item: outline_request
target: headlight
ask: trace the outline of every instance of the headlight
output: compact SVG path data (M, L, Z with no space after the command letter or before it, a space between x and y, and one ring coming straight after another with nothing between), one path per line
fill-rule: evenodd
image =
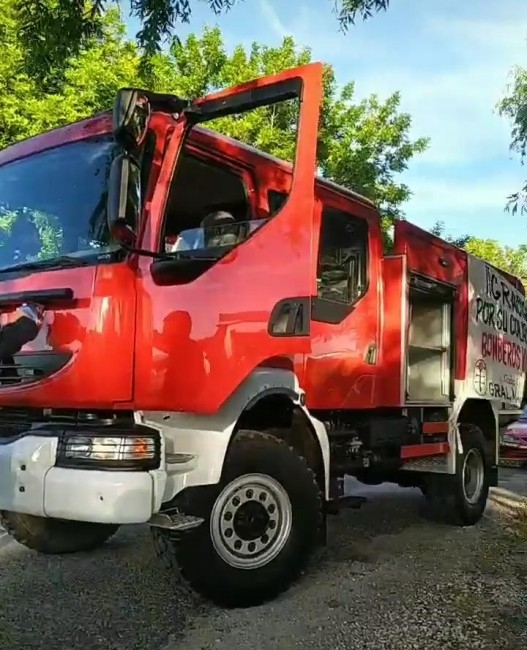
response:
M160 460L160 442L158 434L144 435L137 435L125 434L121 435L87 434L76 434L70 433L64 435L59 442L57 453L57 465L64 467L71 467L99 469L146 470L158 468Z
M512 436L505 434L502 437L502 441L503 443L516 444L518 443L517 439Z

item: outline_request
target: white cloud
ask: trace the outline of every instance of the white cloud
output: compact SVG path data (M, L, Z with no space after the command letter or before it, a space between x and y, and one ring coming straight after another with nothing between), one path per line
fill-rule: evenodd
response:
M525 169L509 151L510 125L496 113L496 104L505 94L511 69L516 65L527 66L527 2L523 0L473 0L469 3L461 3L457 0L394 0L389 10L364 23L359 22L345 35L339 33L335 17L318 9L318 0L307 0L292 10L275 0L259 0L262 16L270 33L280 38L290 33L300 45L311 45L314 58L333 64L340 84L354 80L357 95L363 97L374 93L383 97L400 90L402 109L411 114L413 136L429 136L431 141L429 149L413 161L404 178L414 194L407 207L409 218L428 228L437 220L446 221L448 230L460 234L468 230L478 236L499 238L510 243L518 243L519 221L503 215L506 197L520 187L525 177Z
M389 82L385 76L371 76L366 80L358 80L356 89L364 95L383 87L383 95L400 89L402 108L412 115L413 130L416 134L429 136L431 140L430 147L419 159L433 164L466 163L482 156L494 157L503 155L507 149L510 129L506 121L497 115L496 105L503 95L509 66L505 64L487 62L486 65L469 65L457 70L427 74L393 70L388 72Z
M408 219L422 227L429 228L438 221L443 221L446 225L446 232L455 236L462 236L468 233L481 238L495 239L506 245L515 246L524 241L527 234L527 221L523 215L514 215L505 211L506 197L520 187L522 179L519 169L517 174L499 173L468 181L464 178L454 179L441 179L440 174L434 177L424 177L414 174L409 184L413 192L413 196L406 209Z
M269 29L277 36L281 38L292 35L292 34L286 25L281 20L273 6L266 0L259 0L260 6L260 12L264 21L266 22Z
M515 188L508 174L500 174L490 178L483 178L479 181L467 182L466 179L452 180L428 179L413 179L411 185L413 194L412 205L412 211L419 214L428 214L436 218L441 218L449 213L486 213L494 211L498 216L504 212L505 197L513 192Z
M300 44L311 44L315 56L334 64L340 82L355 80L357 92L362 96L374 93L384 97L397 90L401 91L402 107L412 115L414 134L430 136L432 145L420 160L435 164L466 163L480 156L498 156L506 154L509 135L509 125L496 114L495 107L505 90L509 71L514 64L527 62L527 4L519 0L506 0L493 6L492 15L487 3L473 2L473 15L465 17L451 11L453 4L447 0L438 0L434 3L394 2L388 13L379 15L370 23L358 24L346 35L339 34L334 16L328 16L305 5L297 8L289 22L282 18L269 0L260 0L261 13L271 31L281 37L291 33ZM404 24L412 7L421 8L421 15L416 12L415 25L409 26Z
M324 12L304 4L294 6L292 20L283 19L271 0L259 0L259 9L262 18L265 22L270 34L281 39L287 36L293 36L298 45L310 47L313 51L314 57L329 63L334 63L336 59L345 58L348 63L362 60L375 52L380 53L379 44L369 43L361 39L356 39L354 32L343 33L339 28L337 17L333 12L329 11L329 4Z
M471 50L474 46L484 48L488 54L502 56L504 52L525 59L525 47L527 43L527 26L522 18L526 15L525 8L514 2L508 4L504 2L502 12L495 13L493 17L456 18L455 16L447 17L438 15L426 22L425 27L430 33L449 40L459 51L460 57Z

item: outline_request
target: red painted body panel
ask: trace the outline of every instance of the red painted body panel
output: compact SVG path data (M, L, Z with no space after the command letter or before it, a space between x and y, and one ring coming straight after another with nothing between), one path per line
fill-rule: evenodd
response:
M72 362L52 377L24 387L0 389L0 405L177 410L213 414L245 378L260 364L294 368L305 390L309 409L362 409L403 406L407 315L407 274L411 270L456 286L456 378L465 378L467 311L466 253L403 221L396 225L395 255L384 259L379 214L368 200L314 177L319 103L322 94L320 68L309 66L302 71L304 89L297 162L293 179L292 166L224 137L196 128L191 131L187 144L213 157L236 162L256 171L258 182L249 195L254 218L269 215L268 189L291 192L280 213L200 277L190 283L171 286L158 286L150 273L152 258L132 255L126 263L37 273L0 285L0 292L69 286L75 291L75 301L45 313L50 335L33 342L33 348L73 351ZM267 330L270 314L279 299L316 295L316 269L322 201L369 222L369 286L342 323L312 322L310 337L271 337ZM154 114L151 124L157 138L146 201L138 233L138 244L142 249L159 250L162 225L169 188L188 125L165 114ZM111 131L111 116L107 114L36 137L0 152L0 164L54 146ZM299 70L256 82L260 85L299 75ZM368 365L365 354L372 345L377 347L376 361ZM442 448L429 453L446 453Z
M72 363L54 376L34 385L1 390L0 403L72 407L132 406L139 409L183 410L206 413L214 412L253 369L263 363L293 366L306 390L308 406L313 409L357 409L402 405L403 354L405 347L406 263L414 270L463 287L466 257L451 246L404 222L396 228L396 252L406 257L384 259L378 214L368 201L319 181L313 183L315 130L319 89L312 81L311 100L304 103L299 160L294 183L291 167L231 140L196 128L190 134L190 144L257 169L259 184L252 196L254 215L262 217L268 213L267 190L273 188L293 193L280 214L201 277L187 285L157 287L150 273L151 258L133 256L127 264L35 274L0 286L2 291L71 286L81 301L45 315L53 335L45 345L74 352ZM368 221L370 230L368 290L340 324L312 322L311 337L275 338L266 333L270 312L280 298L316 294L315 276L321 200ZM169 116L157 113L151 121L157 140L147 200L138 235L141 248L157 249L168 189L186 127ZM107 114L25 141L0 153L0 164L64 143L108 132L112 123ZM370 345L378 346L376 364L367 365L364 357ZM447 273L430 252L431 248L451 263ZM463 322L462 304L456 317ZM455 366L459 377L461 365L459 357ZM318 199L315 210L313 191Z
M35 273L22 278L0 283L0 292L5 293L44 289L70 287L74 293L74 300L44 312L44 326L40 335L21 351L51 350L73 352L70 363L52 376L23 386L2 387L0 391L0 406L21 406L67 408L112 408L120 402L132 399L132 380L135 304L135 274L127 263ZM12 320L13 311L3 310L2 323Z
M111 113L104 113L88 119L68 125L19 142L0 151L0 166L38 152L71 142L82 140L91 137L111 132Z
M407 279L406 257L402 256L386 257L382 263L382 273L383 281L381 309L382 324L381 353L379 358L380 374L378 397L379 404L386 406L398 406L403 403L405 388L403 384L405 368L404 362L406 346Z
M369 249L369 282L366 292L358 301L344 320L336 324L312 321L311 328L312 350L306 359L302 383L306 391L306 403L310 409L337 409L372 408L378 404L380 386L378 381L379 363L371 365L366 362L366 355L370 345L379 347L379 292L381 284L380 263L382 256L382 239L378 216L374 210L357 204L352 204L350 200L319 189L318 194L329 205L366 220L370 228ZM317 239L313 254L315 269L318 249L318 228Z
M449 451L449 444L445 442L439 443L427 443L403 446L401 449L401 459L407 460L410 459L432 456L446 455Z
M322 68L316 64L261 80L256 85L273 83L302 75L304 81L294 178L289 199L275 217L201 276L189 284L170 286L156 286L149 269L152 260L142 257L139 262L137 327L137 343L135 359L135 404L145 410L167 409L204 413L214 413L253 370L267 359L308 353L310 346L310 337L271 337L267 330L272 309L283 298L309 296L315 292L316 282L311 267L312 237L314 222L314 181L319 107L322 94ZM167 150L149 210L149 220L142 247L158 249L168 189L185 134L186 124L181 121L176 127ZM218 140L216 150L229 158L237 153L228 140ZM245 85L229 92L234 93L249 87Z

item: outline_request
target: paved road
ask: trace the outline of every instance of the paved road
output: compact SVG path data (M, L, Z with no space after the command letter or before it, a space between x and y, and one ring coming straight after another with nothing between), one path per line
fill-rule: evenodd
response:
M0 544L0 649L15 650L38 648L49 650L72 648L84 650L289 650L300 646L306 650L401 649L485 648L518 650L527 647L527 557L524 547L509 535L493 512L479 526L469 529L455 529L429 523L419 516L422 499L417 491L384 487L361 489L374 497L360 512L351 511L333 520L330 543L302 581L277 601L251 610L221 611L199 602L174 584L152 551L148 532L142 528L125 530L97 553L59 558L40 557L11 542ZM507 469L496 497L502 508L517 508L517 493L527 494L527 474Z

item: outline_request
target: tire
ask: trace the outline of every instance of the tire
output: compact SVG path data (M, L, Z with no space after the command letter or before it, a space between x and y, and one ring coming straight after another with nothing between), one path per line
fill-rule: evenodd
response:
M460 526L472 526L479 522L485 510L489 494L490 480L490 469L485 438L479 427L471 424L460 424L460 430L463 452L457 459L456 472L453 476L447 475L429 475L424 492L430 508L430 513L433 517L450 524Z
M94 550L108 540L117 530L119 526L113 525L46 518L8 511L1 511L0 516L0 524L13 539L30 549L43 554L55 555Z
M233 440L226 458L221 483L208 499L205 512L198 496L189 491L186 510L191 514L200 514L206 519L200 526L172 540L154 533L160 554L167 554L172 548L180 573L193 590L218 605L229 607L245 607L257 605L275 597L289 587L302 571L317 543L322 522L322 502L320 490L314 474L300 455L283 441L268 434L245 430L239 432Z

